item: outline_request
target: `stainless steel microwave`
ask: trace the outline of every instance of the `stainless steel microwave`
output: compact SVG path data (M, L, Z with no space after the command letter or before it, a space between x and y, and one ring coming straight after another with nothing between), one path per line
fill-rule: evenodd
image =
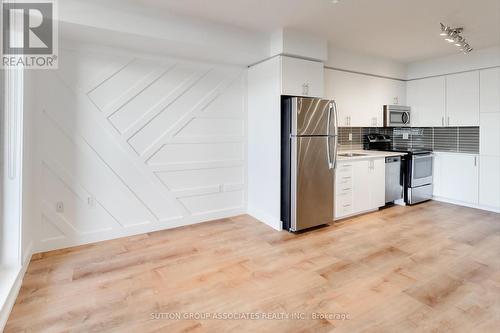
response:
M391 105L384 105L384 127L411 127L411 111L410 113L411 108L409 106Z

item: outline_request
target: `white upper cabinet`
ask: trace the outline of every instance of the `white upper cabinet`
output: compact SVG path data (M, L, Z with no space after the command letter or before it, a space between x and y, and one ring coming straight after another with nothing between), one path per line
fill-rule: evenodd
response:
M500 67L495 68L487 69L480 71L480 112L482 113L491 112L500 113Z
M448 126L479 126L479 73L477 70L472 72L468 72L450 75L446 75L446 111L447 115L446 122Z
M324 68L323 63L319 62L306 60L283 56L281 56L281 71L282 75L281 94L284 95L314 97L324 97Z
M396 104L404 105L406 102L406 91L405 82L397 80L376 77L368 75L354 73L338 70L327 69L325 72L325 92L326 98L336 99L339 115L339 125L344 127L348 126L355 127L383 127L383 105Z
M407 100L408 104L411 108L411 114L412 116L411 123L413 127L438 127L445 126L446 99L446 80L444 76L409 81L407 84Z

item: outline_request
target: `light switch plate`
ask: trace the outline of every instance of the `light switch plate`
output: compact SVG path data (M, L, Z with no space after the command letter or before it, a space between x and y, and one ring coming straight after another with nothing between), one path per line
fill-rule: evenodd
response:
M352 141L352 133L349 133L348 140L351 141Z
M403 133L403 138L404 140L408 140L409 138L409 133Z

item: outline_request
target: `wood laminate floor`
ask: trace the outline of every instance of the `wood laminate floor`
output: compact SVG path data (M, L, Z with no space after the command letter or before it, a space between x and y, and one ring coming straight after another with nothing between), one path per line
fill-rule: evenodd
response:
M35 255L30 264L19 295L6 327L7 332L331 332L498 332L500 325L500 215L436 202L430 202L412 207L394 207L344 221L331 226L298 235L275 231L248 216L242 216L201 224ZM168 314L184 316L205 314L218 315L269 313L279 317L282 313L294 314L299 318L283 320L220 320L195 317L179 320L167 318ZM324 314L329 318L311 319L313 314Z

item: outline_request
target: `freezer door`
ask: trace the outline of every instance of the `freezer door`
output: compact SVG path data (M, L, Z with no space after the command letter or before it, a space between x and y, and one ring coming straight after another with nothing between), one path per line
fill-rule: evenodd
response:
M331 167L331 155L334 154L335 136L329 137L292 137L291 182L291 227L292 231L297 231L319 225L328 223L333 220L333 205L334 171Z
M333 101L323 99L311 98L300 98L293 98L292 105L292 135L297 136L331 135L337 134L336 132L334 106Z

